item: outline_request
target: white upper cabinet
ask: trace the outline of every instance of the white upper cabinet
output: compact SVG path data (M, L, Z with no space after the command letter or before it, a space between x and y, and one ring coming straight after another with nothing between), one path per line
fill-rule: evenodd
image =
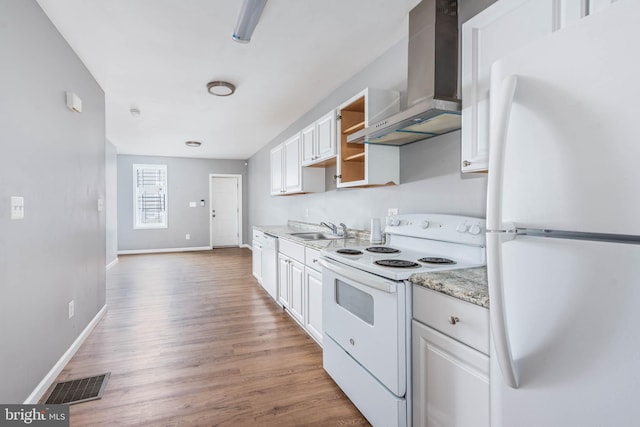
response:
M361 144L347 143L347 137L356 132L399 111L399 93L394 91L386 91L367 88L339 106L337 113L338 156L337 161L337 174L336 179L338 188L345 187L372 186L394 184L399 184L399 147L374 144Z
M301 191L301 154L300 150L301 138L299 133L284 142L284 190L288 193Z
M313 123L301 131L302 155L302 165L305 166L311 164L315 160L316 156L316 125L317 124Z
M302 162L302 166L311 166L324 167L335 163L335 157L337 153L336 146L336 110L332 110L301 131L302 145L303 149Z
M499 0L462 25L462 148L461 171L466 172L486 172L488 168L489 136L489 106L490 68L493 63L510 52L550 33L565 27L577 21L589 13L602 8L604 3L610 3L615 0Z
M283 184L284 172L284 163L283 165L284 157L284 144L280 144L273 148L270 153L270 162L271 180L270 191L272 195L276 195L280 194L284 192Z
M283 195L312 192L324 191L325 187L323 169L303 169L301 165L302 155L302 132L299 132L288 139L271 150L271 195Z
M329 112L316 121L315 125L316 127L317 157L316 161L322 161L336 156L337 152L336 139L336 113L334 109Z

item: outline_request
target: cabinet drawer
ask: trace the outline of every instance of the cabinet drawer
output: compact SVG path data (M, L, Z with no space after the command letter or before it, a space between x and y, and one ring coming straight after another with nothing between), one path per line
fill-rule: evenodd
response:
M253 240L256 241L261 241L262 238L263 240L264 234L264 233L260 231L254 229L253 232Z
M489 354L489 314L488 309L430 290L420 286L414 285L413 306L413 318L485 354Z
M279 239L279 252L304 264L305 256L305 248L304 246L290 241L285 239Z
M311 268L317 271L321 271L321 267L319 264L320 255L320 251L309 247L305 247L305 262L306 266Z

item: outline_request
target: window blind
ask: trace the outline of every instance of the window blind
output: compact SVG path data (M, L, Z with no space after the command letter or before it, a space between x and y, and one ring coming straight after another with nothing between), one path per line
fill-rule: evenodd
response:
M135 201L134 205L135 223L135 228L167 228L167 170L166 165L134 165L134 171Z

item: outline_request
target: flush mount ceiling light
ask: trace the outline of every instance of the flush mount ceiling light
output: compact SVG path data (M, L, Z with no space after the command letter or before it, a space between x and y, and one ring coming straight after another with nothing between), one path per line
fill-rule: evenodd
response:
M207 83L207 89L210 94L218 96L228 96L234 93L236 88L235 85L225 81L214 81Z
M244 0L242 7L232 38L236 41L242 43L248 43L259 20L265 6L267 0Z
M186 146L194 148L200 147L202 144L201 142L197 141L186 141L185 144Z

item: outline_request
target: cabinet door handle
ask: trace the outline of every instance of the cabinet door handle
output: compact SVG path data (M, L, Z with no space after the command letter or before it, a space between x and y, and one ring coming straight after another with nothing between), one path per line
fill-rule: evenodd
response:
M449 316L448 320L450 324L455 325L460 322L460 319L456 316Z
M472 163L470 161L466 160L463 161L463 166L466 167L470 166Z

